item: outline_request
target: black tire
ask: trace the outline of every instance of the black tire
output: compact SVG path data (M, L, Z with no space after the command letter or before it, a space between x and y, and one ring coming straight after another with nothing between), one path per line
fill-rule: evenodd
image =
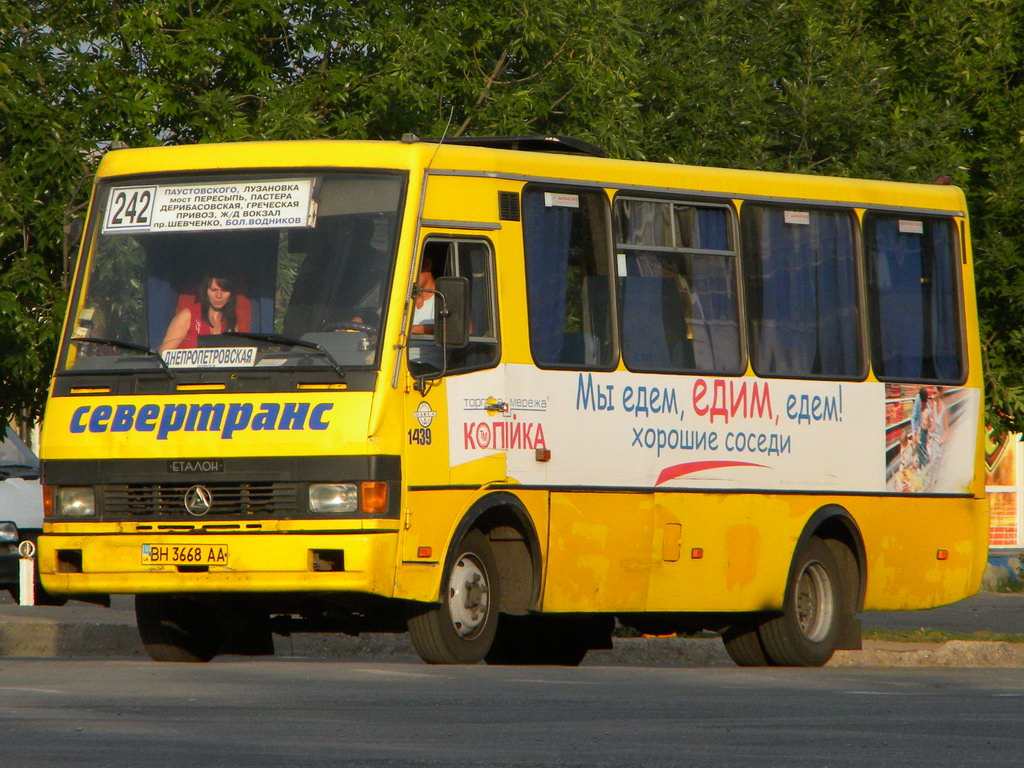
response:
M469 532L460 544L443 577L444 593L441 603L408 618L408 627L413 646L423 660L431 664L476 664L485 658L494 640L498 623L500 585L498 579L498 571L489 539L479 530Z
M739 666L768 666L773 664L766 653L758 632L762 619L744 616L738 620L721 634L725 648L731 659Z
M532 665L577 666L582 662L590 648L588 626L579 619L555 616L513 616L504 614L500 616L495 640L485 660L490 665Z
M201 663L210 661L219 652L222 640L219 618L210 606L193 598L170 595L136 595L135 605L138 630L147 654L155 661Z
M758 632L765 651L772 664L778 666L822 666L830 660L837 646L839 623L844 613L841 571L829 546L820 538L810 538L794 559L793 578L788 586L783 613L764 622Z

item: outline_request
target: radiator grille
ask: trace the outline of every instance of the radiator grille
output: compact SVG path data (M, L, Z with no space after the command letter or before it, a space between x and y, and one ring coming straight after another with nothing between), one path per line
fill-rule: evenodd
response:
M212 498L212 507L205 517L218 516L286 515L297 512L297 488L295 484L269 482L255 483L204 483ZM133 484L101 486L102 511L105 515L145 517L158 516L189 516L184 505L185 493L193 484Z

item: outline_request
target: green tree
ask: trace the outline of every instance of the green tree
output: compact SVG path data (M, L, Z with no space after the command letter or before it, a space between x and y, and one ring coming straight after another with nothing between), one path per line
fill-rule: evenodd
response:
M1008 0L969 3L935 0L821 2L817 0L707 0L682 13L652 13L645 26L643 59L649 71L639 86L646 119L644 157L679 162L928 182L944 177L966 189L971 214L987 386L988 421L996 427L1024 431L1024 333L1019 306L1024 305L1024 189L1021 146L1024 141L1024 6Z
M134 146L211 141L305 138L397 138L406 132L435 135L567 132L607 144L616 137L616 115L637 110L628 92L635 73L635 33L621 0L558 4L526 0L514 3L377 0L313 3L272 0L130 0L112 5L91 0L67 0L56 5L40 0L0 0L0 338L7 340L1 353L0 415L40 416L66 298L62 286L64 229L69 213L82 210L90 189L79 182L90 175L101 152L116 140Z
M1012 0L771 0L698 0L684 4L662 0L498 0L331 0L313 3L294 0L73 0L0 0L0 339L0 414L39 416L65 301L62 285L64 226L88 199L88 178L100 153L114 140L137 146L188 142L302 138L397 138L408 131L423 135L562 133L593 141L619 157L926 182L945 176L966 188L972 213L991 423L1024 430L1024 335L1016 308L1024 297L1021 150L1024 8Z

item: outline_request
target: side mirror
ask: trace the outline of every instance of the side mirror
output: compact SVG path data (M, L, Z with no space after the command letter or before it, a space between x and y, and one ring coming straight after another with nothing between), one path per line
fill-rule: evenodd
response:
M435 290L441 300L435 301L435 343L439 346L451 349L463 349L469 344L470 290L468 277L441 277L436 280Z
M76 215L65 225L65 237L67 238L69 245L72 249L78 246L84 229L84 217L80 215Z

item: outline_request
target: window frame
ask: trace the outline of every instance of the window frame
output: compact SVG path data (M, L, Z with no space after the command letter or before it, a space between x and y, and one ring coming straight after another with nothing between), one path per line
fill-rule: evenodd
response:
M949 386L961 386L966 383L970 372L969 352L967 340L967 310L964 299L964 283L963 266L965 262L964 217L959 214L908 210L897 210L867 207L861 217L861 223L865 300L865 322L868 356L872 374L879 382L896 383L916 383ZM954 284L953 296L957 320L956 338L958 346L956 351L960 367L960 376L956 379L914 377L910 378L881 375L875 370L875 302L878 297L874 291L871 260L868 254L868 244L866 236L866 222L869 216L916 219L945 222L950 226L951 262Z
M621 358L620 337L616 307L618 299L616 281L614 237L611 204L607 191L602 186L582 186L577 183L558 184L546 181L527 183L521 191L521 224L523 243L523 264L525 283L526 322L525 329L532 363L539 369L602 372L610 372L617 370ZM605 266L607 271L609 318L609 340L611 347L608 364L603 366L572 363L554 363L538 361L534 349L532 320L534 309L530 300L530 290L531 280L527 240L529 217L526 211L526 195L545 192L562 193L593 197L600 200L604 231Z
M482 244L486 250L488 269L487 289L489 296L489 310L492 328L494 332L493 343L495 350L493 362L481 365L453 367L449 362L444 369L444 377L470 372L495 368L501 363L502 351L498 289L496 249L493 242L487 237L469 235L465 236L451 233L429 233L421 239L416 263L417 269L422 263L428 245L436 243L446 243L454 246L454 267L459 270L459 243ZM433 334L412 334L411 329L414 312L410 311L406 331L409 342L414 339L419 340L434 339ZM491 344L490 337L475 336L470 334L468 347L474 344ZM450 265L446 262L444 276L465 276L455 272L449 272ZM406 364L409 364L409 352L413 348L410 342L405 352ZM453 353L461 350L446 349L449 361Z
M615 277L616 299L616 318L618 322L619 350L623 366L629 371L640 374L680 375L736 377L744 374L749 368L746 309L740 236L739 212L733 200L720 198L708 199L693 196L645 194L643 190L623 189L617 192L612 201L612 237ZM640 369L630 367L626 360L626 345L622 313L624 308L620 306L618 293L619 281L623 277L619 274L618 253L622 247L632 250L683 255L733 256L732 276L736 299L736 311L738 354L736 370L726 371L695 368L691 371ZM732 251L723 251L682 246L648 246L619 243L617 211L620 202L632 201L669 204L670 218L674 238L678 235L678 224L675 213L675 205L724 209L727 214L727 225L732 244Z
M116 367L77 369L72 366L74 329L90 288L92 268L95 264L110 188L132 184L189 184L247 182L273 182L298 176L314 176L313 198L320 204L325 180L329 177L372 176L398 179L396 219L388 255L390 264L383 283L385 287L392 285L395 275L403 219L409 200L410 173L406 169L382 166L363 167L351 166L300 165L291 167L244 166L217 168L205 167L163 171L156 168L138 172L96 177L93 183L93 198L87 211L81 242L81 253L71 262L69 276L72 282L56 360L54 379L63 388L64 377L87 377L110 375L150 378L153 370L149 367L126 369ZM258 368L193 369L184 367L175 369L178 379L188 380L196 376L206 379L212 376L232 383L237 376L248 377ZM378 348L372 365L355 373L360 376L364 371L378 374L383 364L384 350ZM383 329L388 320L388 302L383 302L379 327ZM153 336L157 347L162 336ZM144 304L151 300L146 296Z
M822 200L743 199L738 213L739 237L738 247L741 257L742 286L749 368L759 378L816 381L828 381L857 382L866 380L870 370L870 357L867 321L866 271L862 227L862 217L858 215L855 207ZM858 349L858 371L849 375L776 373L761 372L756 364L754 318L750 309L751 305L750 296L754 257L746 246L744 222L744 212L752 208L834 213L842 214L852 222L852 243L854 291L854 307L857 313L856 338Z

